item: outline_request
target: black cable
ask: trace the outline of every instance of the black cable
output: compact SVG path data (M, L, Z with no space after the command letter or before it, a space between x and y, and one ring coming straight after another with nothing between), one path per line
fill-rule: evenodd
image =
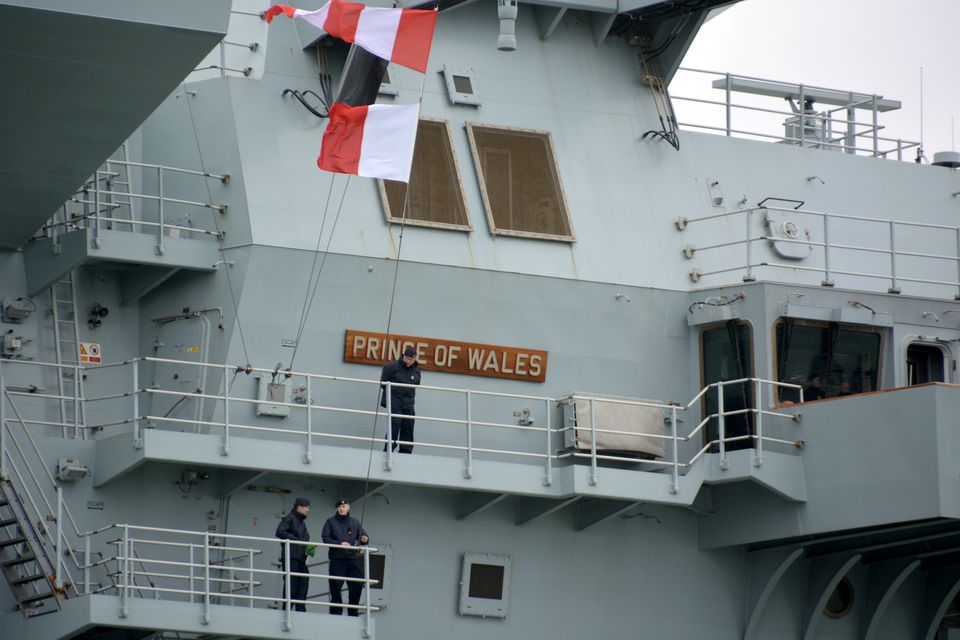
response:
M303 107L318 118L327 118L329 107L319 95L310 90L298 91L294 89L283 89L282 96L292 95ZM303 96L307 94L311 94L316 97L318 101L320 101L324 108L324 114L318 111L305 100Z

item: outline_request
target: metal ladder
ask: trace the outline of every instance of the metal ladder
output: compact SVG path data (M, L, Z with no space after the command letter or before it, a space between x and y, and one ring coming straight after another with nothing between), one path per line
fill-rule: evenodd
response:
M0 572L10 587L19 608L26 618L60 611L60 601L66 598L66 592L55 585L55 572L39 534L30 520L18 494L8 479L1 479L0 484Z
M83 397L83 380L78 368L80 346L75 284L77 271L72 271L64 278L57 281L50 288L51 296L56 358L58 369L57 375L60 416L62 427L62 435L66 437L67 424L74 424L74 437L80 437L81 431L80 427L85 424L84 406L80 399Z

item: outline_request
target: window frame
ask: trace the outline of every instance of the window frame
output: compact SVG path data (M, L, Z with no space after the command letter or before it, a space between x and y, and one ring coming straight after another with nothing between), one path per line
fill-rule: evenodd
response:
M466 219L466 224L459 224L407 218L394 217L391 212L384 179L378 179L377 184L385 219L388 225L397 224L408 226L416 226L465 232L469 233L473 231L473 225L467 200L453 136L453 131L449 119L421 116L418 121L424 121L443 124L445 129L449 146L449 151L453 160L453 169L456 179L456 183Z
M575 243L576 239L569 207L559 168L559 164L551 131L506 126L487 123L469 121L464 123L479 184L481 196L489 228L490 234L569 243ZM489 199L478 147L474 133L474 127L490 129L500 131L540 135L545 136L549 151L550 170L557 186L559 203L569 231L568 235L547 234L527 231L498 228L495 221Z
M462 616L476 616L486 618L507 618L509 606L512 560L510 556L467 552L463 554L458 612ZM497 599L470 596L469 590L473 564L483 564L503 567L503 577L501 598Z
M787 316L780 316L772 323L771 340L771 354L772 358L771 369L773 375L772 380L780 382L779 360L778 353L778 330L781 323L790 320L800 326L816 327L827 330L832 323L846 329L879 335L879 342L876 366L877 374L876 389L868 391L850 394L852 397L883 390L884 357L887 339L886 328L847 322L839 322L798 318ZM774 397L777 404L781 404L778 387L774 391ZM847 396L833 396L822 400L829 400ZM815 402L819 400L805 400L805 402Z

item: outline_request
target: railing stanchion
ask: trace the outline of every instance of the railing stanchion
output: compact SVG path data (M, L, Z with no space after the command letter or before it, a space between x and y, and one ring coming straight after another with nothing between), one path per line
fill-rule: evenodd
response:
M545 416L546 450L544 486L551 486L553 481L552 472L552 462L553 458L552 443L552 430L551 399L545 399Z
M205 532L203 536L204 540L204 555L203 559L204 567L204 577L203 610L201 618L201 623L205 625L210 624L211 620L210 607L210 536L209 532Z
M823 217L824 245L824 278L820 285L830 287L834 286L831 276L830 257L830 216L826 213Z
M312 376L307 373L305 386L306 402L306 420L307 430L305 450L303 458L303 462L307 464L311 463L313 458L312 447L312 439L313 435L312 428Z
M130 582L129 568L127 560L128 553L129 531L128 525L123 525L122 538L119 545L119 554L118 563L120 571L121 583L121 589L120 593L121 597L120 617L123 618L127 617L129 610L128 606Z
M726 469L730 466L726 454L726 442L724 396L724 382L717 383L718 403L718 424L719 468Z
M290 631L292 627L291 620L292 603L291 602L291 578L290 573L291 569L290 560L290 540L283 540L284 554L284 563L283 567L284 571L283 578L285 583L284 604L285 611L282 626L283 631Z
M746 212L746 233L745 237L746 249L746 272L742 279L745 282L754 282L756 279L752 272L752 242L750 237L752 226L752 215L753 209L748 209Z
M732 115L731 92L732 91L731 84L731 77L730 73L725 73L725 113L726 135L729 138L732 134L731 130L732 128Z
M6 413L6 388L4 378L0 374L0 480L7 480L9 476L7 468L7 436Z
M670 493L675 494L679 492L679 471L678 448L677 423L677 408L675 405L671 407L671 416L670 420L671 424L672 461L672 476Z
M364 573L365 581L365 601L366 605L364 626L363 633L363 638L372 638L371 604L370 600L371 596L370 562L369 551L369 547L364 547Z
M54 551L56 556L55 573L55 588L59 589L63 588L62 573L62 569L63 549L62 545L63 533L62 521L63 515L63 504L62 487L57 486L56 491L56 533Z
M91 547L90 538L90 534L84 535L84 558L83 577L84 589L83 593L86 595L90 593L90 583Z
M94 176L94 204L95 208L94 213L94 217L95 231L93 244L95 248L99 249L102 245L100 215L100 201L99 178L99 170L96 170Z
M591 427L591 471L589 481L589 485L597 485L598 481L597 454L597 439L596 422L594 397L592 395L589 400L589 407Z
M143 448L144 443L141 434L139 398L139 361L135 359L132 362L133 371L132 376L133 427L133 444L136 449Z
M468 479L472 477L473 473L473 460L472 437L472 392L468 389L465 394L466 402L466 449L467 447L466 467L463 473L464 478Z
M958 286L958 291L955 295L955 300L960 300L960 226L956 230L957 259Z
M878 157L879 147L878 105L878 95L874 94L872 97L872 127L873 149L873 153L874 157Z
M157 255L164 255L164 239L165 231L164 227L165 223L164 212L163 175L163 165L157 166L158 172L158 240L156 248ZM186 95L185 100L190 99Z
M191 542L189 545L189 554L190 574L189 579L190 603L195 602L195 552L194 554L195 545Z
M224 431L221 449L221 456L228 456L230 453L230 442L229 438L230 434L229 415L229 379L228 375L229 371L229 365L225 364L224 367L224 417L223 421Z
M889 224L890 250L891 274L891 285L887 292L892 293L900 293L901 291L898 285L897 278L897 262L896 258L897 254L895 234L896 228L896 222L890 219Z
M756 427L755 431L756 437L755 448L754 467L760 467L763 463L763 411L762 384L760 378L755 381L755 398L754 398L756 421ZM776 388L773 392L776 393Z
M799 123L800 139L800 144L801 148L805 146L806 113L805 104L806 99L805 96L805 88L802 83L799 87L799 99L798 103L799 111L798 119Z
M392 420L392 383L388 381L383 389L385 396L385 401L387 412L386 439L385 449L387 454L387 459L385 463L385 470L390 471L394 467L393 455L393 451L395 444ZM396 436L399 437L399 429Z
M249 574L248 603L249 608L253 608L254 606L253 592L254 588L254 553L252 547L248 552L248 572Z
M80 421L81 413L80 409L81 405L80 380L81 370L79 363L73 366L74 380L74 430L73 439L79 439L80 435ZM79 350L79 345L77 345L77 349Z

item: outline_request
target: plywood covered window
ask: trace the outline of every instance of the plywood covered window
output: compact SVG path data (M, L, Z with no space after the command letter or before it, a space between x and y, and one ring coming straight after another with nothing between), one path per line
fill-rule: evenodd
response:
M388 222L410 224L467 230L471 229L469 218L464 200L458 166L452 145L449 127L446 121L429 119L420 119L418 128L409 185L394 181L380 181L381 194Z
M492 233L566 241L574 241L574 236L559 175L550 132L514 129L469 123L467 127L476 166L479 174L481 190L490 228Z

